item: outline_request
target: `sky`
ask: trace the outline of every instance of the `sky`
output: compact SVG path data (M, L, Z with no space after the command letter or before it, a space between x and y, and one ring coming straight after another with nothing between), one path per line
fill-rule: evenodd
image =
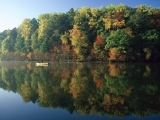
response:
M142 4L146 4L153 7L158 8L160 7L160 0L0 0L0 32L1 32L8 29L12 29L19 26L25 18L30 18L30 19L34 18L38 18L38 17L40 14L57 12L57 13L61 12L65 13L71 9L69 8L74 8L74 9L83 7L84 6L98 8L101 6L107 6L111 4L113 4L117 5L121 3L122 3L133 8Z

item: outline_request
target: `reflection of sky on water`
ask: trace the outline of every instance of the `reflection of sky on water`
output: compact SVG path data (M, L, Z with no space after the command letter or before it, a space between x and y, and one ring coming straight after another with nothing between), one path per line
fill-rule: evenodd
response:
M54 120L52 119L57 120L120 120L117 118L109 118L104 116L102 117L94 115L89 115L85 116L77 114L70 114L67 110L61 109L44 108L40 107L36 104L31 103L33 102L25 103L24 103L20 95L12 92L5 91L2 89L0 89L0 119L3 120ZM160 116L156 115L151 115L151 117L141 119L137 118L136 118L132 115L127 117L126 117L122 120L153 120L151 119L158 120Z
M2 89L0 89L0 120L49 120L53 119L58 120L62 119L67 120L65 119L72 120L76 120L87 119L92 119L92 120L101 118L103 120L103 119L106 120L106 117L94 116L90 116L92 115L85 117L87 116L83 116L76 114L70 114L67 110L61 109L44 108L40 107L36 104L30 103L32 102L26 103L24 103L20 95L12 92L5 91Z

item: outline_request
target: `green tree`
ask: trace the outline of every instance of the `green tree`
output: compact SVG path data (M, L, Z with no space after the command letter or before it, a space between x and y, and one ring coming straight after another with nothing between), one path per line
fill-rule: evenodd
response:
M31 49L34 51L39 50L39 46L38 33L36 32L34 32L31 37Z
M24 49L26 52L30 52L31 50L31 40L26 40L28 41L24 41Z
M7 36L7 30L6 30L0 33L0 44L1 48L0 46L0 52L2 52L2 42Z
M116 50L121 52L123 53L127 53L132 51L132 48L130 46L131 42L130 41L130 36L127 34L126 33L123 29L119 29L115 31L108 37L107 36L106 43L105 47L107 50L111 48L116 48Z
M71 28L74 24L74 17L76 13L76 12L72 7L66 14L68 18L70 24L69 24Z
M19 34L18 33L16 40L15 46L14 47L15 51L19 51L24 52L24 45L25 47L24 42L24 38Z
M3 40L1 44L2 48L1 47L2 50L3 55L4 54L9 52L10 44L9 43L10 39L8 38L7 38Z
M12 52L11 51L13 52L14 50L14 46L17 35L16 28L15 28L11 30L7 30L6 33L7 35L5 39L4 37L4 39L1 43L2 49L2 53Z
M129 20L127 21L126 26L129 26L132 30L133 34L136 35L142 33L148 29L149 27L150 22L151 18L146 14L148 13L137 12L135 13L132 15L131 15Z
M43 41L40 46L40 51L43 52L47 52L48 48L47 46L47 42L45 41Z
M152 60L158 59L154 56L157 56L157 58L160 51L159 50L160 45L159 34L160 33L156 30L148 30L150 31L146 31L142 36L143 42L143 49L146 55L146 60L147 60L154 59Z
M39 27L38 22L35 18L34 18L30 20L31 28L31 35L35 32L37 31L38 27Z

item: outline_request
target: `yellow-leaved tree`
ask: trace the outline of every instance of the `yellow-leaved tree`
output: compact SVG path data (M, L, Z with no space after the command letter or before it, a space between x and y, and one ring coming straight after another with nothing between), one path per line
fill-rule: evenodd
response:
M74 25L73 29L69 30L70 34L70 38L72 46L76 47L75 48L75 52L78 58L78 59L82 60L87 56L89 41L88 36L85 34L86 33L80 30L80 26Z

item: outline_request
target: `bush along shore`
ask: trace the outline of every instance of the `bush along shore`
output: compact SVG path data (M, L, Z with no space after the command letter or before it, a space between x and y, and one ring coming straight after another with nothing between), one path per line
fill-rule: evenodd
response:
M107 58L103 58L95 57L97 56L90 58L92 57L83 58L85 59L80 59L75 56L70 55L56 54L52 54L48 52L42 53L41 51L40 53L30 52L26 54L27 53L18 53L8 52L8 53L1 55L1 56L0 60L3 61L42 61L40 60L49 61L55 61L70 62L80 62L95 61L108 61L108 59Z
M37 60L60 61L160 61L160 8L154 8L148 5L140 5L134 8L132 8L123 4L117 5L111 5L104 7L94 8L84 7L77 9L72 8L65 13L48 13L39 15L38 19L34 18L33 19L25 18L18 28L9 29L2 32L0 32L0 60L30 60L32 61Z

